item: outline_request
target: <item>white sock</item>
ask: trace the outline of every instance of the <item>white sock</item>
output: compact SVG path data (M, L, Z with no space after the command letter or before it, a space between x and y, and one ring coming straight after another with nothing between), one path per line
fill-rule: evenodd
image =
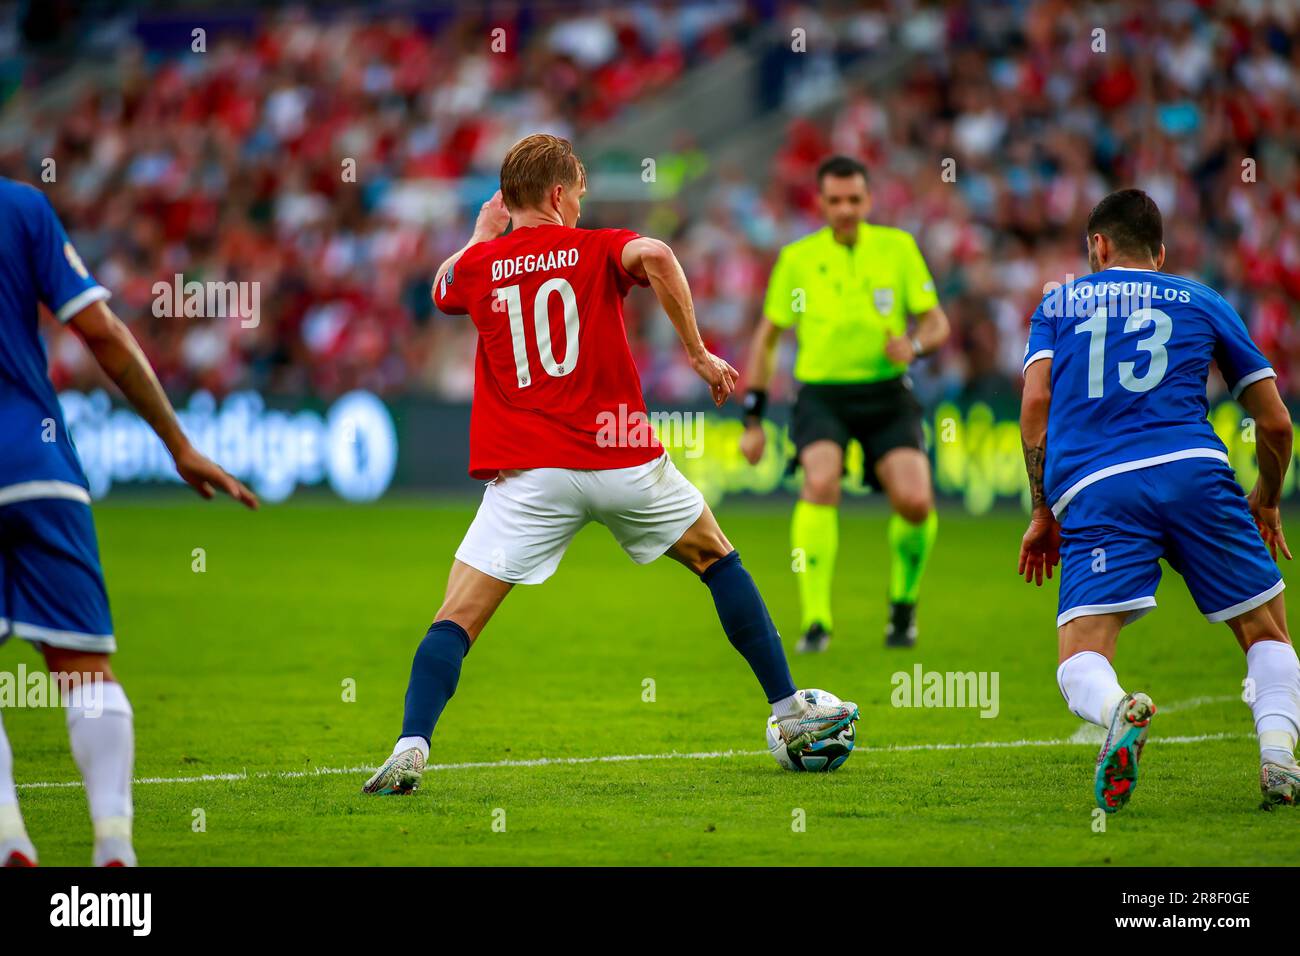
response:
M430 745L423 737L417 736L406 736L399 739L394 747L393 754L397 754L413 747L419 749L423 756L427 760L429 753Z
M1273 762L1288 766L1295 763L1294 751L1300 731L1300 660L1291 644L1272 640L1255 641L1247 652L1247 675L1253 686L1254 696L1251 705L1261 750L1261 762Z
M27 834L18 804L16 789L13 778L13 765L12 750L0 719L0 865L13 850L19 850L32 861L36 862L36 852Z
M104 682L100 701L65 697L66 718L73 756L82 776L93 821L131 819L133 812L131 790L134 756L132 708L120 684ZM120 835L120 823L110 828Z
M0 718L0 807L12 805L17 806L17 795L13 777L13 756L11 747L4 729L3 720Z
M112 862L129 867L137 866L137 860L132 844L132 819L128 816L116 816L94 819L94 845L92 863L95 867L105 866Z
M802 712L805 707L805 702L797 692L772 703L772 714L778 718L783 718L796 715Z
M30 845L20 811L17 803L0 805L0 863L2 865L7 855L7 847L19 845Z
M1125 692L1119 684L1114 670L1109 661L1099 653L1085 650L1072 656L1058 666L1057 677L1058 685L1070 711L1082 719L1108 728L1116 707L1125 696Z

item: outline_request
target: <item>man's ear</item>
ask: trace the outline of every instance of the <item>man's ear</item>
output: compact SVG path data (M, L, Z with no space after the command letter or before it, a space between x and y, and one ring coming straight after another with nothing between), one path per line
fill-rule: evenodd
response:
M1166 249L1163 243L1162 243L1155 261L1156 270L1158 271L1162 269L1166 256Z
M1095 251L1099 265L1104 269L1107 261L1110 257L1110 251L1109 242L1103 234L1098 233L1091 235L1091 248Z

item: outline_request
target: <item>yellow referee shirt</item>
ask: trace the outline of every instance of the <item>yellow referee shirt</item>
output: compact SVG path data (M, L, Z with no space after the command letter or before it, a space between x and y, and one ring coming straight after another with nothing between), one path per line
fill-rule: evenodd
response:
M837 242L829 225L783 248L772 271L764 303L764 315L779 328L797 325L798 350L793 376L802 383L859 383L881 381L903 375L907 366L890 361L883 350L890 337L907 334L907 316L922 313L938 305L933 280L913 237L902 230L860 222L857 242L851 248Z

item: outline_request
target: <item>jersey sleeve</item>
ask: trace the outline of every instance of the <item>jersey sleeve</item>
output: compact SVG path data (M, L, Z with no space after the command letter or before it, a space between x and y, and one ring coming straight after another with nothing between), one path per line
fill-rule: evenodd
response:
M623 265L622 256L624 248L630 241L641 238L639 234L631 230L623 229L604 229L606 236L605 248L609 257L610 264L615 276L620 294L625 295L635 285L646 287L650 284L648 278L641 278L628 271Z
M1053 299L1053 295L1060 295L1060 289L1056 292L1045 296L1031 316L1029 336L1026 345L1022 373L1032 364L1040 360L1053 358L1056 334L1055 325L1051 317L1056 310L1045 308Z
M1216 341L1214 351L1214 358L1231 392L1233 399L1237 399L1247 386L1266 378L1276 378L1276 373L1267 359L1252 340L1243 320L1229 303L1216 294L1210 303L1209 310L1215 325Z
M438 309L447 315L463 315L468 314L468 307L465 303L464 290L465 282L456 283L456 268L463 263L466 256L462 255L459 261L451 266L435 285L433 291L434 302Z
M787 248L780 252L770 275L763 307L763 315L775 325L781 328L790 328L799 318L795 308L795 276L791 261L792 257Z
M32 208L32 259L40 301L62 322L66 322L90 304L110 298L110 292L95 280L80 258L48 200L40 193Z
M938 299L933 279L914 238L910 235L905 235L902 252L903 285L904 289L906 310L909 315L917 315L928 311L938 305Z

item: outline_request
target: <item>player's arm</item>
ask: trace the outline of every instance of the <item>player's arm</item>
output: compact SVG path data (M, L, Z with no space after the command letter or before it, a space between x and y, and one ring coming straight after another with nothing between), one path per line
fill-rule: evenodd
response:
M1234 397L1254 420L1259 478L1249 497L1250 508L1261 534L1275 560L1279 552L1289 560L1291 555L1284 539L1279 507L1282 483L1290 461L1293 437L1290 415L1277 390L1276 373L1252 339L1242 318L1222 297L1213 294L1205 298L1206 311L1216 331L1214 358Z
M949 319L940 305L935 305L913 317L914 323L911 335L892 338L886 344L886 354L893 361L906 364L930 354L942 347L949 337L951 328Z
M746 366L748 387L753 391L765 392L769 387L775 371L777 348L781 337L785 330L765 316L760 316L751 339ZM747 411L747 425L750 418L761 418L761 411L756 415L751 416Z
M763 425L770 387L775 371L780 339L783 333L799 321L806 306L806 299L795 256L787 246L778 256L772 268L760 315L752 336L747 361L747 389L744 401L745 427L740 442L741 453L751 465L757 464L763 456L766 445L766 432Z
M738 373L730 364L708 351L699 332L688 282L680 264L670 247L662 241L648 237L639 237L625 242L621 254L621 262L625 270L639 279L646 279L660 304L672 323L686 351L693 369L709 386L716 405L721 407L735 389Z
M1032 581L1041 586L1045 574L1050 580L1054 566L1059 562L1059 527L1046 499L1045 486L1046 443L1051 397L1051 358L1044 358L1033 362L1026 368L1020 420L1024 458L1031 493L1032 513L1029 527L1022 540L1018 569L1028 583Z
M99 365L118 387L130 403L160 438L172 456L179 475L204 498L211 498L217 488L253 510L259 506L256 496L240 482L194 448L182 430L173 408L142 349L130 331L103 301L98 301L75 313L68 322L85 343Z
M950 323L938 300L934 281L914 238L906 234L899 248L901 281L906 312L912 317L912 330L910 334L890 338L885 347L886 356L893 362L906 365L939 349L949 339Z
M1293 426L1290 414L1278 391L1275 378L1269 377L1249 384L1236 399L1255 423L1256 451L1259 472L1257 481L1249 496L1250 509L1275 561L1280 553L1290 561L1292 557L1284 537L1280 513L1280 503L1282 484L1292 456Z
M775 371L777 350L781 336L785 330L763 314L759 319L751 339L747 362L747 389L744 402L745 415L744 420L745 428L740 445L742 453L750 464L757 464L764 452L766 443L766 434L763 428L763 419L766 408L769 387Z
M497 238L503 233L510 220L508 211L504 205L501 191L497 190L492 197L481 206L471 238L465 245L450 256L440 265L432 288L437 289L443 277L472 246Z

